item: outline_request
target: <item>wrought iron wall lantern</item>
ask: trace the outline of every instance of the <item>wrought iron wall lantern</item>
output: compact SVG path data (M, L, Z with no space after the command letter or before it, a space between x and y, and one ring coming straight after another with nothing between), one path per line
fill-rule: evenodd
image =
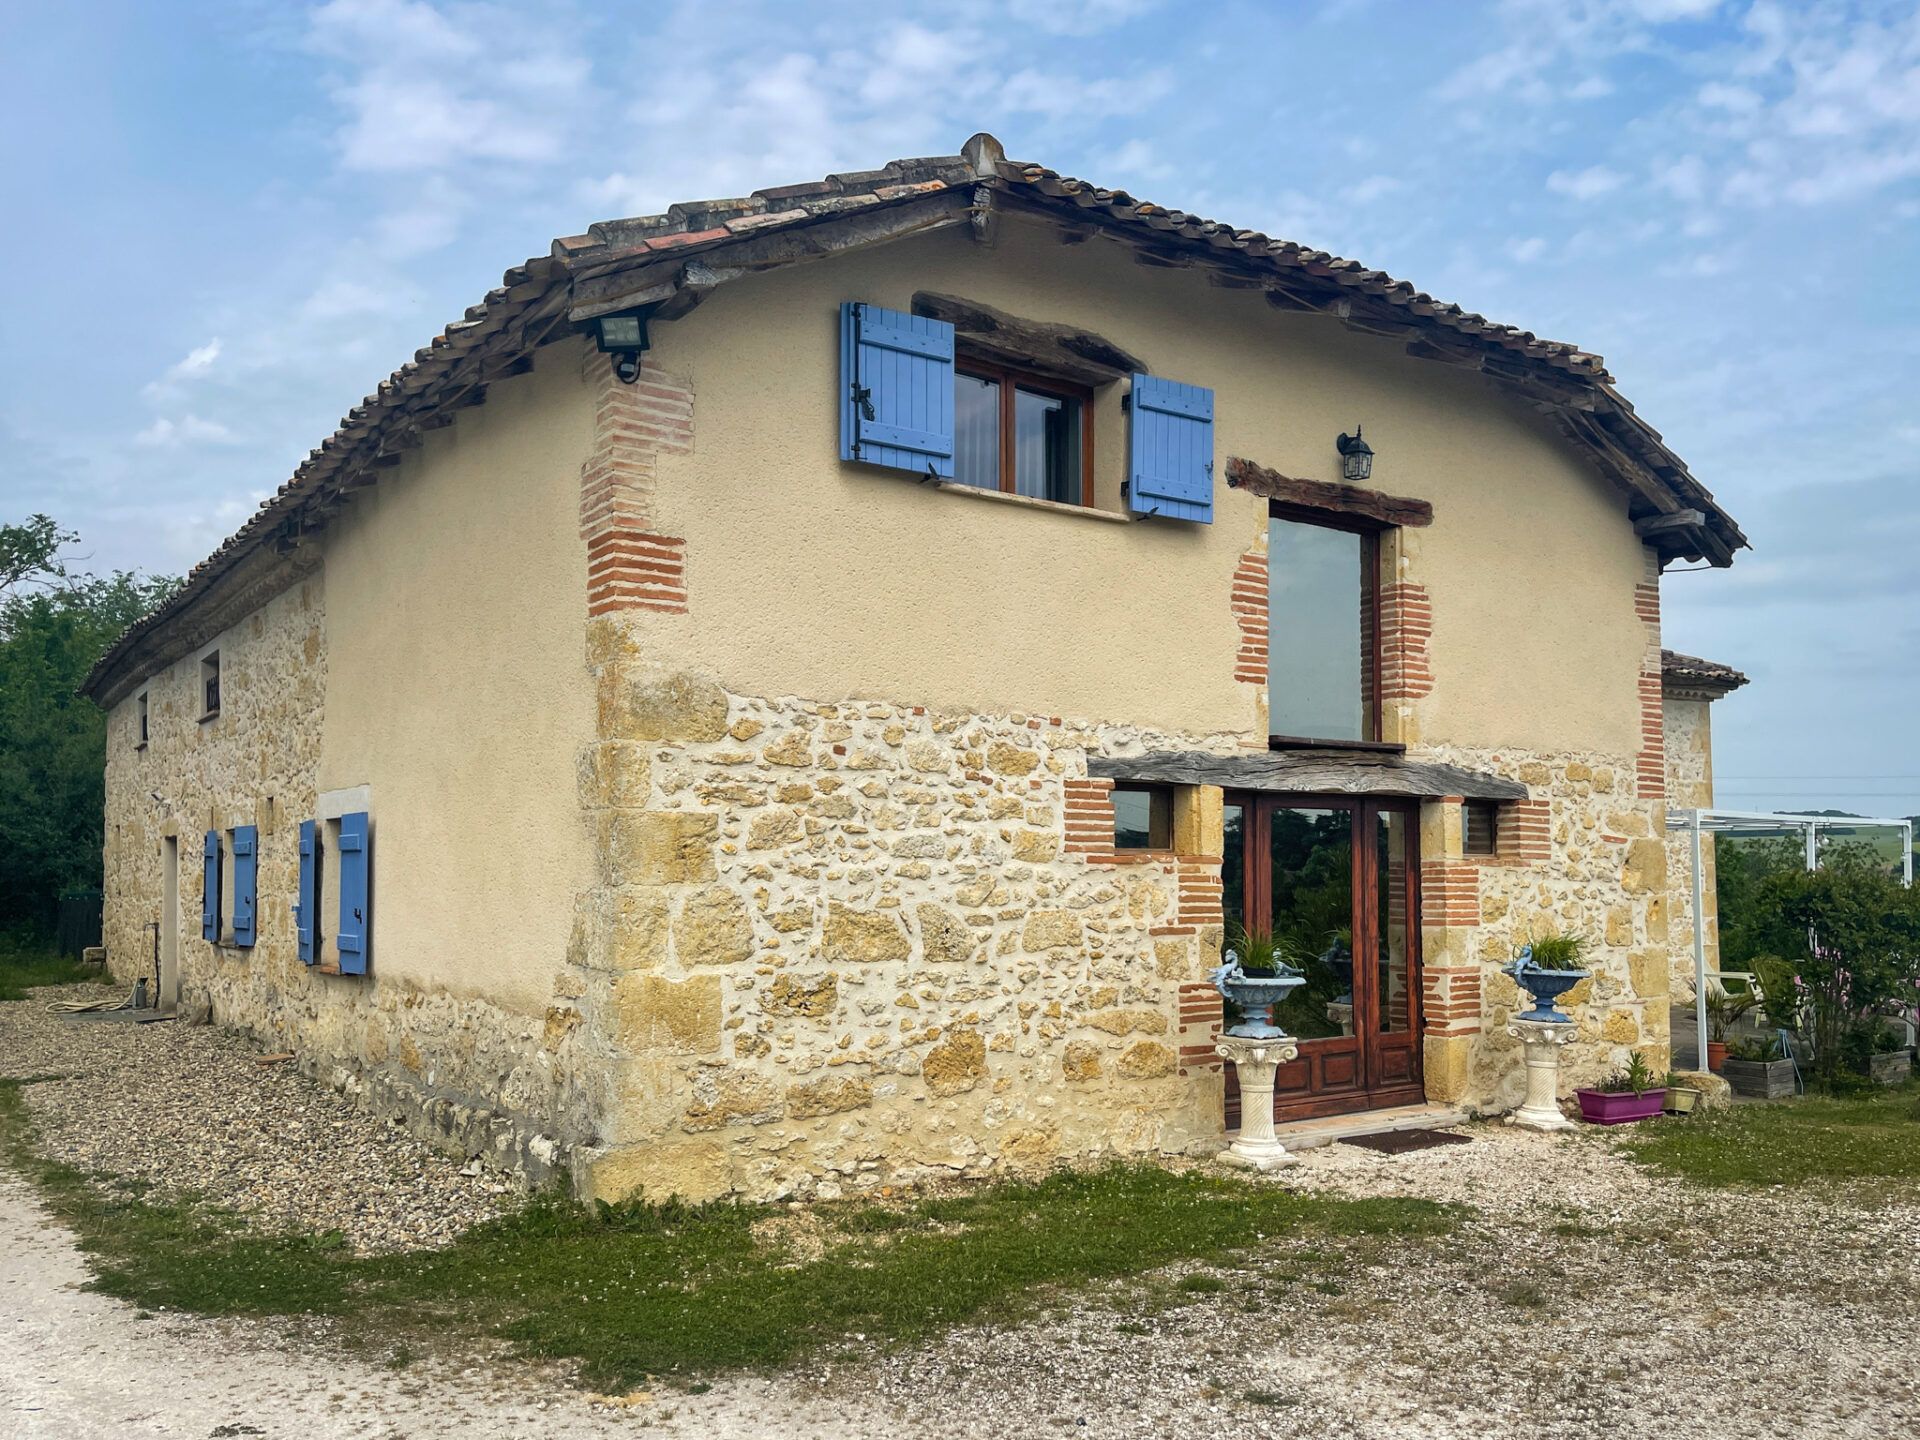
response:
M1337 449L1342 458L1342 475L1347 482L1359 482L1370 479L1374 452L1362 437L1362 427L1357 425L1352 436L1342 433L1337 440Z
M641 372L643 354L649 349L648 318L646 311L600 316L595 322L598 350L611 356L615 375L623 383L631 384L636 382Z

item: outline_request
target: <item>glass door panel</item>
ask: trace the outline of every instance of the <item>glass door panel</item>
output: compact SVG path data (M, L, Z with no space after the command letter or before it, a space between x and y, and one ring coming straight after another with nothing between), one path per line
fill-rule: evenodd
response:
M1411 951L1410 882L1408 843L1409 815L1396 811L1379 811L1373 816L1377 871L1375 887L1377 905L1378 1021L1382 1034L1403 1034L1411 1031L1414 1009L1411 982Z
M1274 1010L1275 1022L1303 1041L1352 1034L1353 816L1347 808L1287 808L1272 809L1269 818L1270 924L1278 948L1306 975L1306 982Z

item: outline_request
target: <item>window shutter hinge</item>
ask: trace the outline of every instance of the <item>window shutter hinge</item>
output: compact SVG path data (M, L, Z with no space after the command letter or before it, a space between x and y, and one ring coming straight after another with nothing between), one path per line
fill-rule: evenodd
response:
M856 381L851 384L851 400L860 410L863 418L868 421L877 419L875 407L872 405L870 388L862 386Z

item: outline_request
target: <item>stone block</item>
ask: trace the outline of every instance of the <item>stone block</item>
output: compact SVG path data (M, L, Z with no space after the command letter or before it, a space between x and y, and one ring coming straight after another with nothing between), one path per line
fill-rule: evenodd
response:
M1629 844L1623 868L1622 886L1629 894L1643 894L1664 892L1667 887L1667 860L1665 843L1657 839L1635 839Z
M798 812L788 808L776 808L754 817L749 829L747 843L749 849L762 849L782 846L799 840L803 834Z
M983 1038L977 1032L961 1031L931 1048L922 1062L922 1075L930 1092L937 1096L948 1096L972 1090L987 1075L986 1048Z
M783 1110L781 1093L771 1078L749 1071L704 1072L695 1082L693 1099L683 1116L682 1129L695 1133L720 1129L735 1124L764 1124L779 1119Z
M823 937L823 955L831 962L859 964L907 960L912 952L910 940L896 912L860 910L837 902L830 902Z
M1022 942L1027 951L1041 951L1064 946L1076 946L1082 943L1084 936L1084 926L1079 916L1069 911L1051 910L1036 910L1028 916L1022 934Z
M714 815L685 812L611 812L604 815L601 831L602 871L611 884L670 884L712 881L716 874L714 852L719 822Z
M583 1199L615 1201L643 1198L652 1203L676 1197L695 1203L720 1197L734 1188L733 1169L724 1146L713 1140L656 1142L610 1150L586 1163L576 1181Z
M861 1108L871 1103L873 1091L871 1081L862 1077L826 1077L789 1086L786 1098L788 1116L795 1119L812 1118Z
M1105 1010L1086 1016L1084 1024L1116 1036L1122 1036L1133 1033L1166 1034L1170 1027L1168 1017L1161 1011L1142 1009Z
M1125 1079L1154 1079L1173 1075L1177 1067L1176 1052L1162 1043L1142 1040L1136 1043L1123 1052L1116 1063L1116 1073Z
M730 964L750 958L754 951L753 928L745 900L733 891L717 885L693 894L683 902L673 928L676 955L681 965Z
M1016 832L1013 840L1012 853L1015 860L1027 863L1046 863L1052 861L1058 853L1060 845L1059 836L1047 831L1024 829Z
M963 920L941 906L930 902L917 907L916 915L921 933L923 954L926 960L937 963L965 963L974 959L979 947L973 931Z
M651 787L651 751L647 745L629 741L608 741L582 748L579 760L579 777L582 804L589 808L613 807L642 808L649 802Z
M1063 1077L1069 1082L1086 1082L1099 1078L1102 1072L1102 1059L1098 1045L1084 1041L1070 1041L1065 1048L1062 1060Z
M603 680L601 734L604 739L700 743L720 740L728 734L728 705L726 693L716 682L694 675L646 670L638 674L615 668Z
M1423 1038L1423 1079L1426 1096L1429 1101L1443 1104L1455 1102L1467 1094L1474 1036L1468 1035L1444 1036L1428 1035Z
M816 1019L830 1016L838 1003L838 975L829 972L818 976L798 976L788 973L778 975L763 996L762 1007L770 1012L791 1014Z
M986 760L988 768L999 774L1016 777L1029 775L1039 766L1041 757L1038 752L1001 740L994 740L987 748Z
M705 975L677 981L650 974L625 975L616 983L613 1000L616 1037L629 1054L706 1054L718 1049L721 1035L722 1003L719 976Z
M1658 1000L1666 998L1670 989L1670 956L1664 951L1645 950L1632 952L1628 958L1629 980L1634 993L1639 999Z

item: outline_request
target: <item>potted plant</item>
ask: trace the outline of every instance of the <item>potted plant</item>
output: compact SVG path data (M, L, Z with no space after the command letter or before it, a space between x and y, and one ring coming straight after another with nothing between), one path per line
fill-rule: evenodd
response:
M1288 1033L1273 1021L1273 1008L1304 983L1302 971L1288 963L1286 944L1268 931L1234 925L1227 934L1222 963L1211 975L1214 985L1237 1014L1224 1033L1242 1038L1285 1039Z
M1759 997L1749 991L1737 994L1717 986L1707 996L1705 1006L1709 1029L1709 1039L1706 1063L1708 1069L1716 1073L1721 1071L1729 1052L1729 1031L1756 1007Z
M1510 964L1501 969L1534 1000L1532 1009L1515 1013L1515 1020L1548 1023L1571 1023L1569 1017L1556 1007L1560 997L1589 977L1592 972L1580 965L1588 944L1585 935L1552 933L1529 941Z
M1792 1061L1784 1055L1778 1036L1764 1036L1730 1042L1722 1073L1735 1093L1763 1099L1783 1098L1794 1094L1795 1069Z
M1597 1086L1578 1089L1576 1093L1584 1121L1595 1124L1624 1124L1661 1114L1666 1095L1665 1087L1655 1085L1653 1074L1642 1053L1637 1050L1630 1052L1627 1066L1604 1079Z
M1704 1095L1698 1088L1684 1084L1676 1073L1670 1070L1665 1077L1665 1093L1664 1108L1667 1113L1682 1115L1691 1113L1699 1104Z
M1895 1027L1879 1017L1869 1016L1850 1028L1842 1044L1842 1057L1848 1069L1878 1085L1889 1086L1901 1084L1911 1077L1913 1050L1901 1043L1903 1037Z

